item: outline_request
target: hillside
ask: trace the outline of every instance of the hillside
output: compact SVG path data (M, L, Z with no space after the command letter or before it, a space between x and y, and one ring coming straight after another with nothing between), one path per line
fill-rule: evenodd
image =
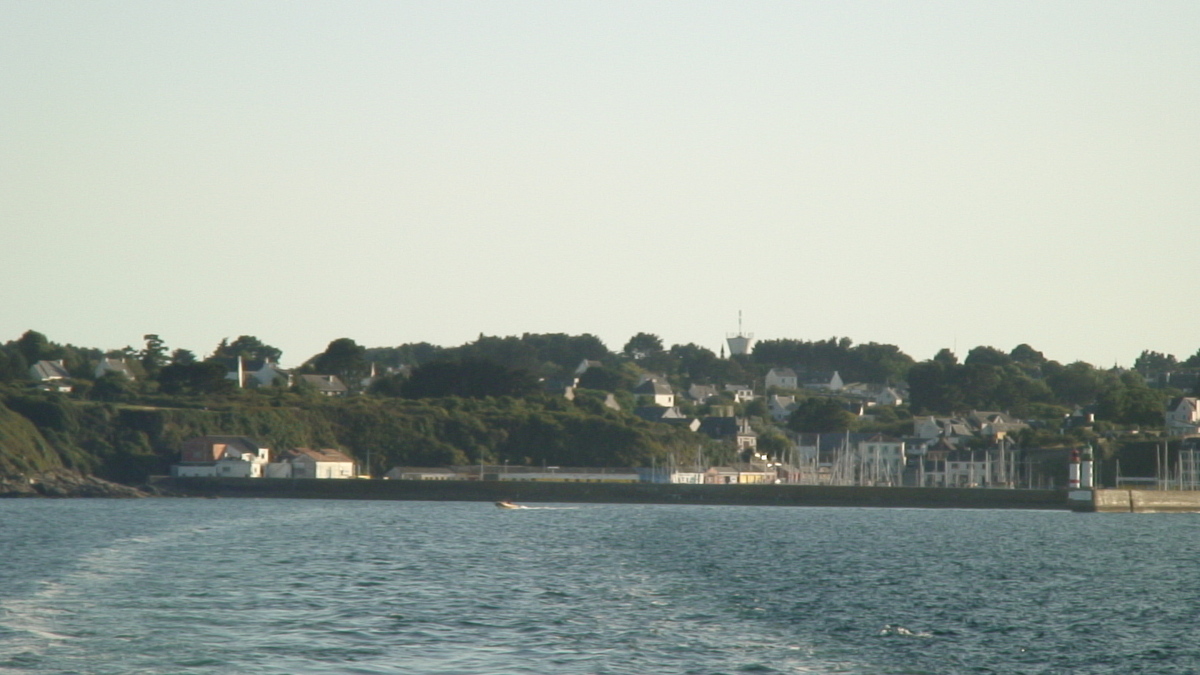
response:
M3 399L0 435L4 440L0 475L27 475L63 467L127 484L140 484L150 475L167 473L185 439L206 434L246 435L273 449L300 447L334 447L344 450L377 476L396 465L430 466L467 463L562 464L609 466L648 465L674 454L694 453L701 438L689 432L612 411L590 412L564 400L546 397L526 398L402 400L361 397L335 400L309 396L247 394L222 400L220 406L181 400L172 405L163 399L153 406L80 401L59 394L10 392Z

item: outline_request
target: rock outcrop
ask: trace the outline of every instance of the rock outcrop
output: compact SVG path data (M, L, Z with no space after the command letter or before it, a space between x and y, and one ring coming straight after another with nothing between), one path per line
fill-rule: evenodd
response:
M150 494L139 489L103 480L98 478L60 469L36 474L18 476L0 477L0 498L25 497L42 497L65 498L77 497L94 498L134 498L145 497Z

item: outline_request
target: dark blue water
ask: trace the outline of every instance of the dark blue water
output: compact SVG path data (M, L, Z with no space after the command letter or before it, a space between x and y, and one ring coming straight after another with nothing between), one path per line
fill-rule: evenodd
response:
M1053 512L589 505L504 512L482 503L155 499L135 501L0 501L0 673L273 673L571 674L716 673L1200 673L1200 515L1084 515Z

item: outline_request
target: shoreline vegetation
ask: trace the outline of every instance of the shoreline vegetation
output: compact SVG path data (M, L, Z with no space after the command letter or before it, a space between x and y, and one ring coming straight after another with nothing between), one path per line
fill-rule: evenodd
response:
M1148 477L1177 461L1182 441L1165 433L1166 403L1195 393L1200 379L1200 353L1185 360L1146 351L1128 368L1101 369L1082 362L1061 365L1025 344L1008 351L976 346L962 358L947 349L920 363L890 344L854 344L848 339L742 341L747 353L718 354L693 344L667 346L654 334L638 333L616 352L591 335L535 334L480 339L454 348L421 343L368 349L342 337L292 370L279 367L280 351L250 335L223 341L202 358L182 348L171 351L157 335L147 335L144 347L109 351L59 344L32 330L0 346L0 491L13 496L134 496L153 493L148 477L168 474L185 439L209 435L243 435L276 452L297 448L336 448L356 460L359 473L379 478L394 467L440 467L464 465L635 467L718 466L745 461L751 456L737 438L700 432L693 423L716 418L738 421L733 430L754 440L753 456L786 462L803 434L870 433L901 439L912 436L917 418L995 410L1020 419L1022 426L1003 437L1004 451L1023 453L1015 467L1031 478L1012 482L1025 486L1066 485L1066 454L1085 447L1093 450L1099 484L1114 484L1118 475ZM988 453L998 436L958 438L962 450ZM903 398L878 404L866 392L882 390ZM678 413L651 420L638 414L648 410ZM770 407L787 400L786 410Z

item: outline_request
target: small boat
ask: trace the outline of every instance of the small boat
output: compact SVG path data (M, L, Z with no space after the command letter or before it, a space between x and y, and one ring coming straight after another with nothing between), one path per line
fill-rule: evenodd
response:
M495 503L495 507L503 509L523 509L527 508L527 507L513 503L507 500L502 500Z

